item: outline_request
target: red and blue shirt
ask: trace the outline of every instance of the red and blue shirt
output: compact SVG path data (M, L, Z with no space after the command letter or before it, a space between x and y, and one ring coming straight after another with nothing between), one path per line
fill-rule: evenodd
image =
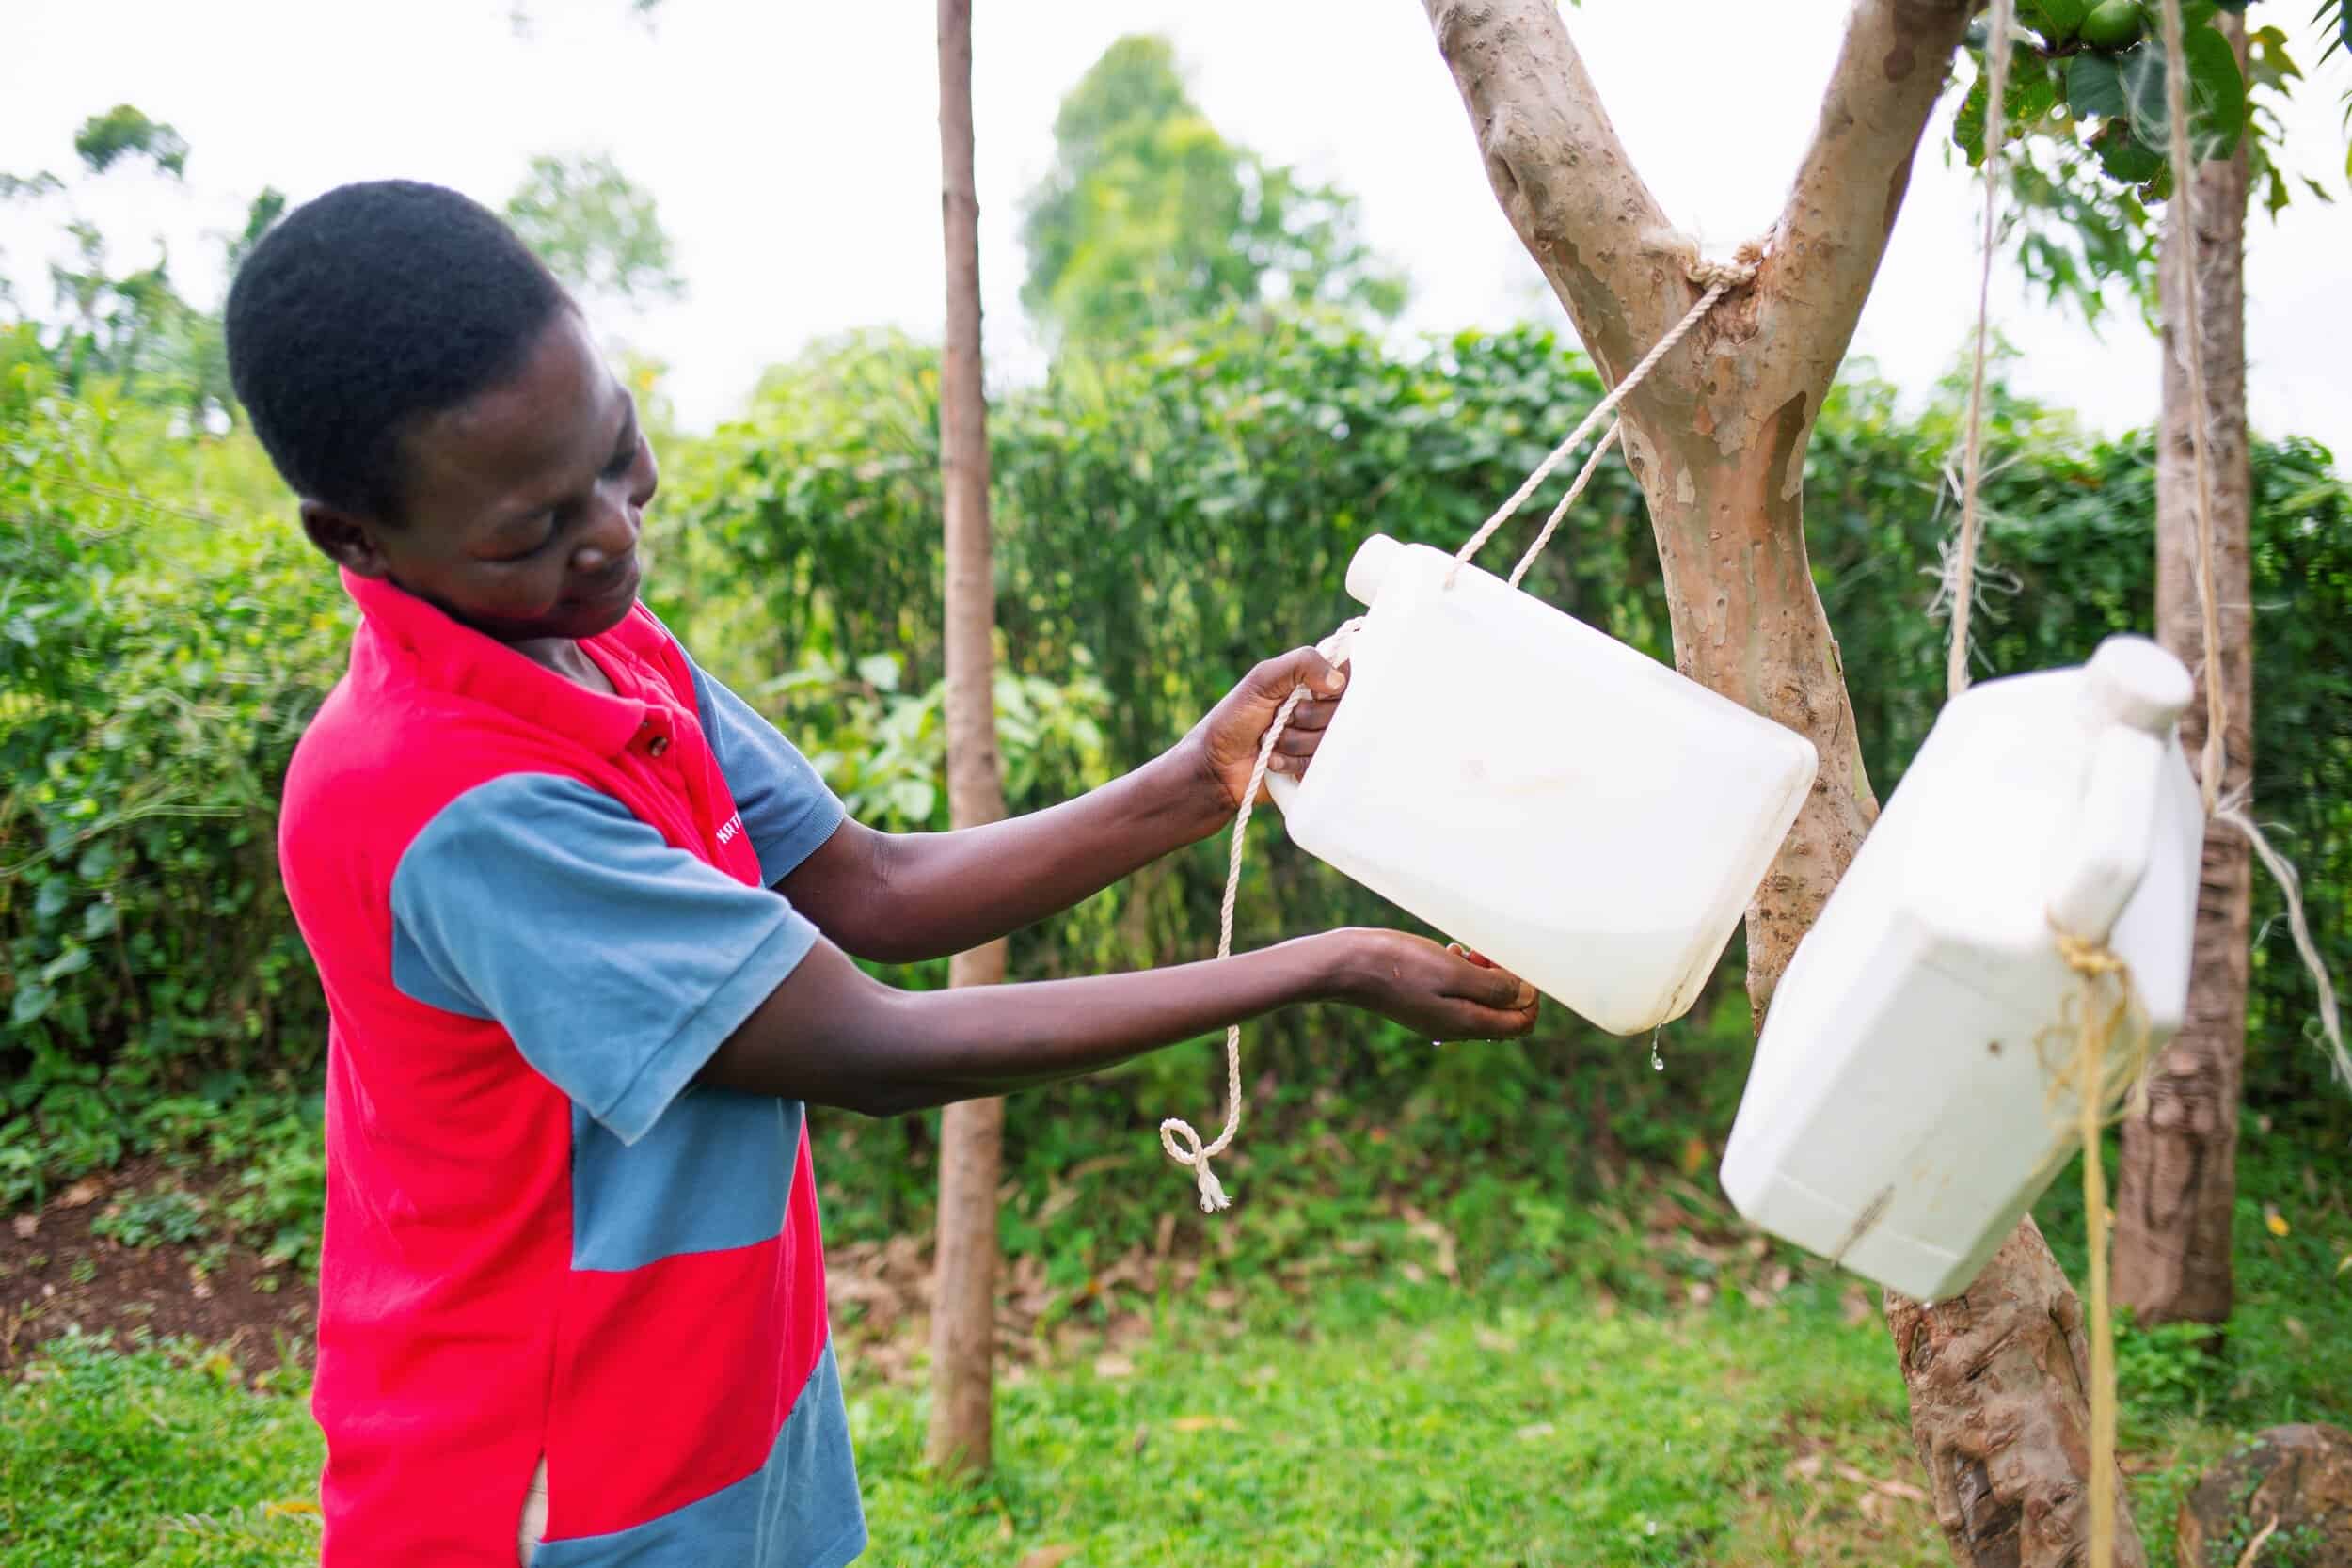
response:
M642 604L615 629L581 643L618 693L589 691L389 584L344 576L362 612L348 668L294 752L280 821L280 869L328 1000L327 1183L314 1410L326 1435L326 1568L511 1565L530 1477L545 1455L549 1517L532 1568L725 1564L755 1568L832 1568L859 1555L866 1540L827 1320L818 1214L803 1105L694 1083L712 1053L819 940L773 885L839 828L843 810L805 759L741 701L700 670Z

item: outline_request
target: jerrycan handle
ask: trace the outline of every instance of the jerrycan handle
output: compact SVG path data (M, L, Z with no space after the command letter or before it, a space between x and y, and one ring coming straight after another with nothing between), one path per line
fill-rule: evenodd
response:
M1356 634L1360 626L1360 621L1350 621L1317 643L1317 650L1327 661L1336 666L1346 663L1351 656ZM1286 814L1301 784L1295 775L1268 771L1263 780L1270 799L1277 808Z
M2103 641L2085 670L2086 720L2095 731L2074 825L2061 845L2045 909L2054 927L2086 942L2105 941L2144 876L2155 826L2160 779L2173 728L2193 697L2192 683L2181 661L2151 641L2135 636L2113 636Z

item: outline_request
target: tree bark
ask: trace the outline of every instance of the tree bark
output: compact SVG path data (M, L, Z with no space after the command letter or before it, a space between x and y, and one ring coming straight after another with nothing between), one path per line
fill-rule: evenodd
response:
M958 828L984 825L1005 816L993 705L994 609L972 116L970 0L938 0L946 320L940 406L945 533L947 769L951 822ZM943 1112L932 1329L932 1402L926 1453L934 1468L985 1471L992 1462L994 1305L1003 1103L993 1099L950 1105ZM1004 979L1007 945L1001 941L951 960L951 986L994 984Z
M1623 404L1626 457L1644 488L1663 567L1678 669L1810 738L1822 762L1813 791L1747 911L1750 1000L1758 1027L1779 978L1876 816L1836 645L1810 577L1804 538L1802 483L1805 446L1874 279L1924 130L1977 0L1857 0L1825 92L1819 125L1750 288L1729 296ZM1440 50L1454 73L1499 202L1560 297L1602 376L1612 384L1696 302L1693 242L1672 229L1618 140L1553 0L1424 0ZM2079 1306L2031 1220L2026 1221L1964 1298L1930 1307L1890 1299L1887 1308L1912 1396L1915 1438L1936 1488L1939 1516L1957 1560L1975 1568L2070 1563L2087 1545L2089 1445ZM2126 1508L2119 1507L2118 1563L2145 1561Z
M2201 163L2193 180L2200 270L2195 299L2170 286L2184 244L2185 202L2169 203L2163 241L2163 383L2157 472L2157 637L2193 671L2199 694L2181 723L2183 746L2197 760L2208 731L2204 684L2220 680L2228 710L2221 798L2250 794L2252 772L2252 626L2249 547L2251 493L2246 426L2243 241L2248 194L2248 160L2243 139L2232 159ZM2249 970L2251 849L2236 832L2215 831L2205 835L2185 1023L2151 1073L2146 1110L2127 1119L2122 1130L2114 1270L2117 1299L2145 1322L2224 1323L2233 1307L2231 1230ZM2201 334L2207 405L2215 584L2221 646L2217 662L2205 648L2197 588L2196 482L2191 432L2194 410L2183 356L2191 331ZM2217 21L2244 58L2244 21L2224 11Z

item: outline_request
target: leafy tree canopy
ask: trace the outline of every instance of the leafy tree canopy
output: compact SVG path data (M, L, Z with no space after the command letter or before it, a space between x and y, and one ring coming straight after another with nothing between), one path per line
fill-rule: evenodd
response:
M1403 279L1381 265L1359 236L1352 197L1333 187L1317 184L1225 138L1190 100L1167 39L1132 35L1114 43L1065 98L1056 122L1056 164L1025 202L1024 242L1030 261L1023 300L1037 319L1066 341L1116 341L1154 327L1206 317L1228 306L1313 299L1391 318L1404 305Z

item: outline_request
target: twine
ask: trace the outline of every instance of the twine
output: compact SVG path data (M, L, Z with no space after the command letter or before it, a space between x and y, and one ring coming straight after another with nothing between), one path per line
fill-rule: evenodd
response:
M1989 293L1995 245L2006 88L2010 67L2014 0L1992 0L1983 153L1985 194L1979 297L1965 438L1960 537L1951 567L1952 634L1947 660L1947 697L1961 696L1968 688L1969 624L1975 596L1974 580L1980 526L1979 498L1982 461L1981 434L1989 319Z
M1755 281L1763 255L1760 242L1743 244L1733 261L1698 261L1691 264L1686 275L1705 291L1692 308L1602 399L1457 551L1448 585L1564 460L1616 408L1711 310L1727 293ZM1511 578L1516 584L1549 539L1567 505L1580 494L1610 436L1604 436L1601 446Z
M1697 261L1688 268L1688 277L1704 291L1697 302L1587 415L1457 552L1447 585L1599 421L1608 418L1727 293L1755 281L1762 257L1761 244L1749 242L1732 261ZM1159 1124L1160 1142L1169 1161L1193 1172L1201 1212L1209 1214L1230 1208L1231 1198L1209 1164L1230 1147L1239 1129L1242 1095L1238 1023L1226 1029L1227 1108L1223 1127L1216 1138L1205 1142L1188 1120L1171 1116ZM1263 739L1231 833L1228 872L1221 903L1217 959L1229 958L1248 828L1275 748L1308 689L1301 684L1285 698ZM1516 589L1595 474L1604 454L1619 436L1621 425L1613 421L1507 580ZM1329 651L1362 626L1360 618L1346 623L1322 645Z

